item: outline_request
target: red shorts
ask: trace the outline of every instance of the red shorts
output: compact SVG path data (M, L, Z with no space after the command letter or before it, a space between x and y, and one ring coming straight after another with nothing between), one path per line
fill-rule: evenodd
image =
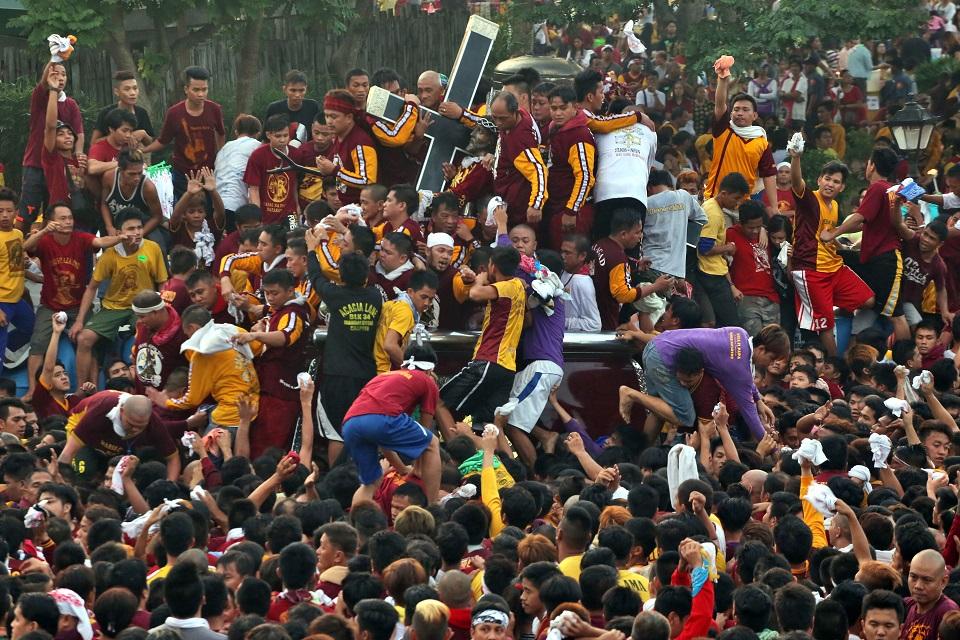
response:
M795 297L799 328L818 332L831 329L834 325L834 307L853 312L875 295L868 285L847 266L843 266L836 272L826 273L809 270L791 271L796 293Z
M300 413L300 405L298 401L291 401L282 399L266 394L260 394L258 416L250 432L250 459L253 460L262 455L265 450L271 447L276 447L285 452L291 450L293 436L296 423Z

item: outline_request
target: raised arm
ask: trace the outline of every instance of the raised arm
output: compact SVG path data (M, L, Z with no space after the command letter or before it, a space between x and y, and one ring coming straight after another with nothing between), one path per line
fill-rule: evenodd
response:
M714 114L715 120L721 119L727 113L727 108L729 85L732 80L732 76L728 75L727 77L718 78L715 96Z
M48 96L45 115L43 142L45 148L48 152L53 153L56 146L56 138L58 115L58 109L57 111L59 91L49 85L49 81L47 77L49 73L50 65L48 65L45 71L43 82L48 88Z
M802 175L801 154L792 150L789 153L791 157L791 187L794 193L801 196L805 193L806 185Z

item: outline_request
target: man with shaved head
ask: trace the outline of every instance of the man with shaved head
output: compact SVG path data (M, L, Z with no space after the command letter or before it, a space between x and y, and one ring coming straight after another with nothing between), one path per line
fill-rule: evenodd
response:
M437 71L427 70L422 73L418 78L417 83L417 94L421 105L432 110L436 111L443 100L445 88L443 80L441 76Z
M960 608L955 602L943 594L948 578L944 558L938 551L926 549L916 554L910 564L908 578L908 585L911 596L905 599L907 610L906 619L901 629L900 640L936 640L942 618L949 612Z
M134 454L142 448L151 447L166 459L168 480L177 480L181 467L176 444L161 420L153 411L152 402L146 396L107 391L102 391L82 401L70 411L66 428L68 441L59 457L59 462L72 464L80 477L87 478L94 477L106 470L108 460L115 455Z
M754 504L759 503L763 489L764 483L768 474L765 470L751 469L744 473L741 478L740 482L750 490L751 500Z

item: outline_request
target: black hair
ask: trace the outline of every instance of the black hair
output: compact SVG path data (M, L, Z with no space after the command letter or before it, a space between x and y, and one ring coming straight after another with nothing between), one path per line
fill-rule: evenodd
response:
M636 226L642 223L642 219L640 214L637 210L629 208L618 208L612 214L610 218L610 235L612 236L618 233L631 230Z
M203 599L203 588L197 568L194 564L188 561L183 561L175 564L167 575L163 584L165 601L174 617L184 619L196 616L201 607ZM174 516L183 515L174 513L163 519L161 525Z
M500 273L506 277L512 277L519 266L520 262L520 254L513 246L502 246L494 249L490 256L490 260L497 268Z
M58 607L53 597L45 593L22 593L17 601L17 605L23 617L29 621L36 623L40 629L48 633L52 636L56 635L58 628L60 615Z
M785 633L791 631L806 631L813 626L814 615L816 604L816 600L812 592L806 587L798 583L792 583L784 586L777 591L774 598L774 607L781 630Z
M579 602L582 598L582 592L578 582L572 578L561 574L550 577L541 584L539 590L539 598L544 605L547 611L552 611L561 604L567 602Z
M567 86L557 86L551 90L546 94L549 100L555 98L559 98L564 104L568 104L577 102L577 94L574 88Z
M751 190L751 186L743 175L737 172L731 172L724 177L720 182L718 191L741 195L749 195Z
M209 81L210 77L209 71L205 68L200 66L187 66L183 72L185 85L189 85L191 80Z
M358 602L370 598L380 598L384 593L385 589L380 579L367 572L351 572L343 579L341 594L348 611L353 611Z
M653 610L667 617L671 613L676 614L681 620L689 616L692 608L692 596L690 592L686 587L672 586L661 587L657 592Z
M616 568L601 564L592 566L582 569L579 579L579 583L582 594L581 603L589 610L597 610L602 608L602 602L603 594L617 585L619 574Z
M108 131L109 129L118 130L124 123L136 130L138 122L134 114L125 109L113 108L104 116L104 125Z
M899 159L895 151L889 148L883 147L873 149L870 159L879 175L884 178L889 178L893 176L899 163Z
M785 556L792 566L805 562L808 558L813 542L811 530L804 521L794 515L786 515L779 518L774 530L774 536L778 552Z
M861 610L861 617L866 617L868 611L873 609L892 610L896 612L898 620L902 623L904 621L906 612L902 597L891 591L881 589L877 589L869 592L863 599Z
M690 375L703 371L704 367L703 357L699 350L690 347L686 347L678 351L675 358L675 372Z
M845 608L841 603L829 598L818 603L815 608L815 615L813 623L813 639L818 640L847 640L849 623Z
M577 102L583 102L587 95L595 91L598 84L603 83L603 77L598 71L587 69L577 74L574 80L574 86Z

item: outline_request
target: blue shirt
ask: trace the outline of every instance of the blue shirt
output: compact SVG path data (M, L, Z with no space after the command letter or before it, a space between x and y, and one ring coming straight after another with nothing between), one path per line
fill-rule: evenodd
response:
M873 69L872 57L869 50L862 43L855 46L848 56L847 69L853 78L864 79L869 77Z

